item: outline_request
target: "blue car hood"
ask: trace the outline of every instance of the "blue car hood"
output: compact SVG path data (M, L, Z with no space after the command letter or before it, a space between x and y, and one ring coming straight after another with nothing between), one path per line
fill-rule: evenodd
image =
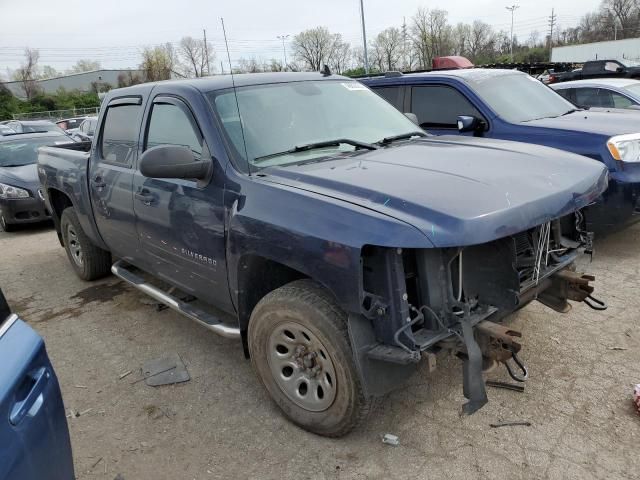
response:
M640 116L637 111L630 110L626 112L599 110L582 110L565 115L553 118L545 118L531 121L523 122L522 125L535 127L540 127L596 134L609 137L615 135L631 133L640 133Z
M37 188L39 185L39 180L37 170L37 164L32 164L16 167L0 167L0 183L6 183L18 187L25 187L32 190Z
M479 244L519 232L580 209L593 201L606 189L608 178L606 168L599 162L551 148L507 141L458 137L438 137L412 141L347 157L334 157L317 162L285 167L269 167L262 170L265 180L339 199L396 218L416 227L426 235L434 246L441 247Z

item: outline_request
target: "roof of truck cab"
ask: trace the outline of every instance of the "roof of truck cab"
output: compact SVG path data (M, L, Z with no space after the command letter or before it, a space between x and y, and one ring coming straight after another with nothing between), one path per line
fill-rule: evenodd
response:
M551 88L556 89L561 89L574 87L599 86L623 88L633 85L640 84L640 83L637 79L625 78L603 78L599 79L591 79L579 80L563 82L551 85Z
M280 83L287 83L304 81L331 80L338 80L355 81L354 79L334 74L326 76L319 72L271 72L267 73L255 73L245 74L229 75L218 75L189 79L167 80L158 82L146 83L110 91L126 94L129 93L137 93L150 90L157 85L168 87L190 86L202 92L207 92L229 88L234 86L239 87Z
M470 81L479 80L489 77L495 77L513 74L525 74L517 70L499 69L473 68L467 69L436 70L427 72L406 73L406 74L390 76L380 76L360 78L365 84L370 83L404 83L402 80L413 83L417 80L422 79L427 79L437 77L442 77L457 78Z

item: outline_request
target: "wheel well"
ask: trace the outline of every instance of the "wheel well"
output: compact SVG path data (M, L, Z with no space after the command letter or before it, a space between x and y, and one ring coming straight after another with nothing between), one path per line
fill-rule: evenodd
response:
M258 302L266 295L277 288L296 280L308 278L305 274L278 262L255 255L247 255L240 260L238 271L238 293L237 291L239 325L242 332L243 346L248 357L248 352L246 340L246 333L251 313Z
M60 243L64 246L61 234L60 225L60 219L63 211L67 208L73 206L73 205L69 197L61 191L56 189L48 189L48 196L52 210L51 214L53 219Z

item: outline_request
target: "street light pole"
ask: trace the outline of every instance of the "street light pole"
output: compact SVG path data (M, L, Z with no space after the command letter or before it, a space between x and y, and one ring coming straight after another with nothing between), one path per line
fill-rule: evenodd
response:
M511 26L510 47L510 52L511 62L513 63L514 59L513 54L513 40L514 18L514 12L519 6L515 4L511 5L513 6L510 6L504 7L511 12Z
M364 9L363 0L360 0L361 17L362 31L364 52L364 61L365 73L368 74L369 72L369 68L367 48L367 43L365 25Z
M282 40L283 49L284 63L283 67L285 71L287 68L287 62L286 51L285 40L291 35L281 35L277 36L277 38Z

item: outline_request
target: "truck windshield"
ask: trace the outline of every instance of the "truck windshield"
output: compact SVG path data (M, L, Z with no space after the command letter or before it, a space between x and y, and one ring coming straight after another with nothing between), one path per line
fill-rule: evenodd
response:
M388 137L412 133L419 129L409 119L380 97L358 82L344 79L333 81L329 80L296 82L241 87L237 88L237 107L233 90L210 92L209 98L238 154L244 158L248 156L249 163L260 167L291 164L353 151ZM327 142L319 148L297 148ZM241 117L243 130L239 128ZM344 142L335 140L349 140Z
M43 146L73 142L70 138L65 135L57 135L53 136L27 139L19 139L0 142L0 167L9 167L22 166L37 163L38 148Z
M510 122L524 122L544 118L557 117L576 109L576 107L551 89L532 77L523 73L515 72L510 74L494 75L488 75L466 80L481 98L485 102L503 119Z

